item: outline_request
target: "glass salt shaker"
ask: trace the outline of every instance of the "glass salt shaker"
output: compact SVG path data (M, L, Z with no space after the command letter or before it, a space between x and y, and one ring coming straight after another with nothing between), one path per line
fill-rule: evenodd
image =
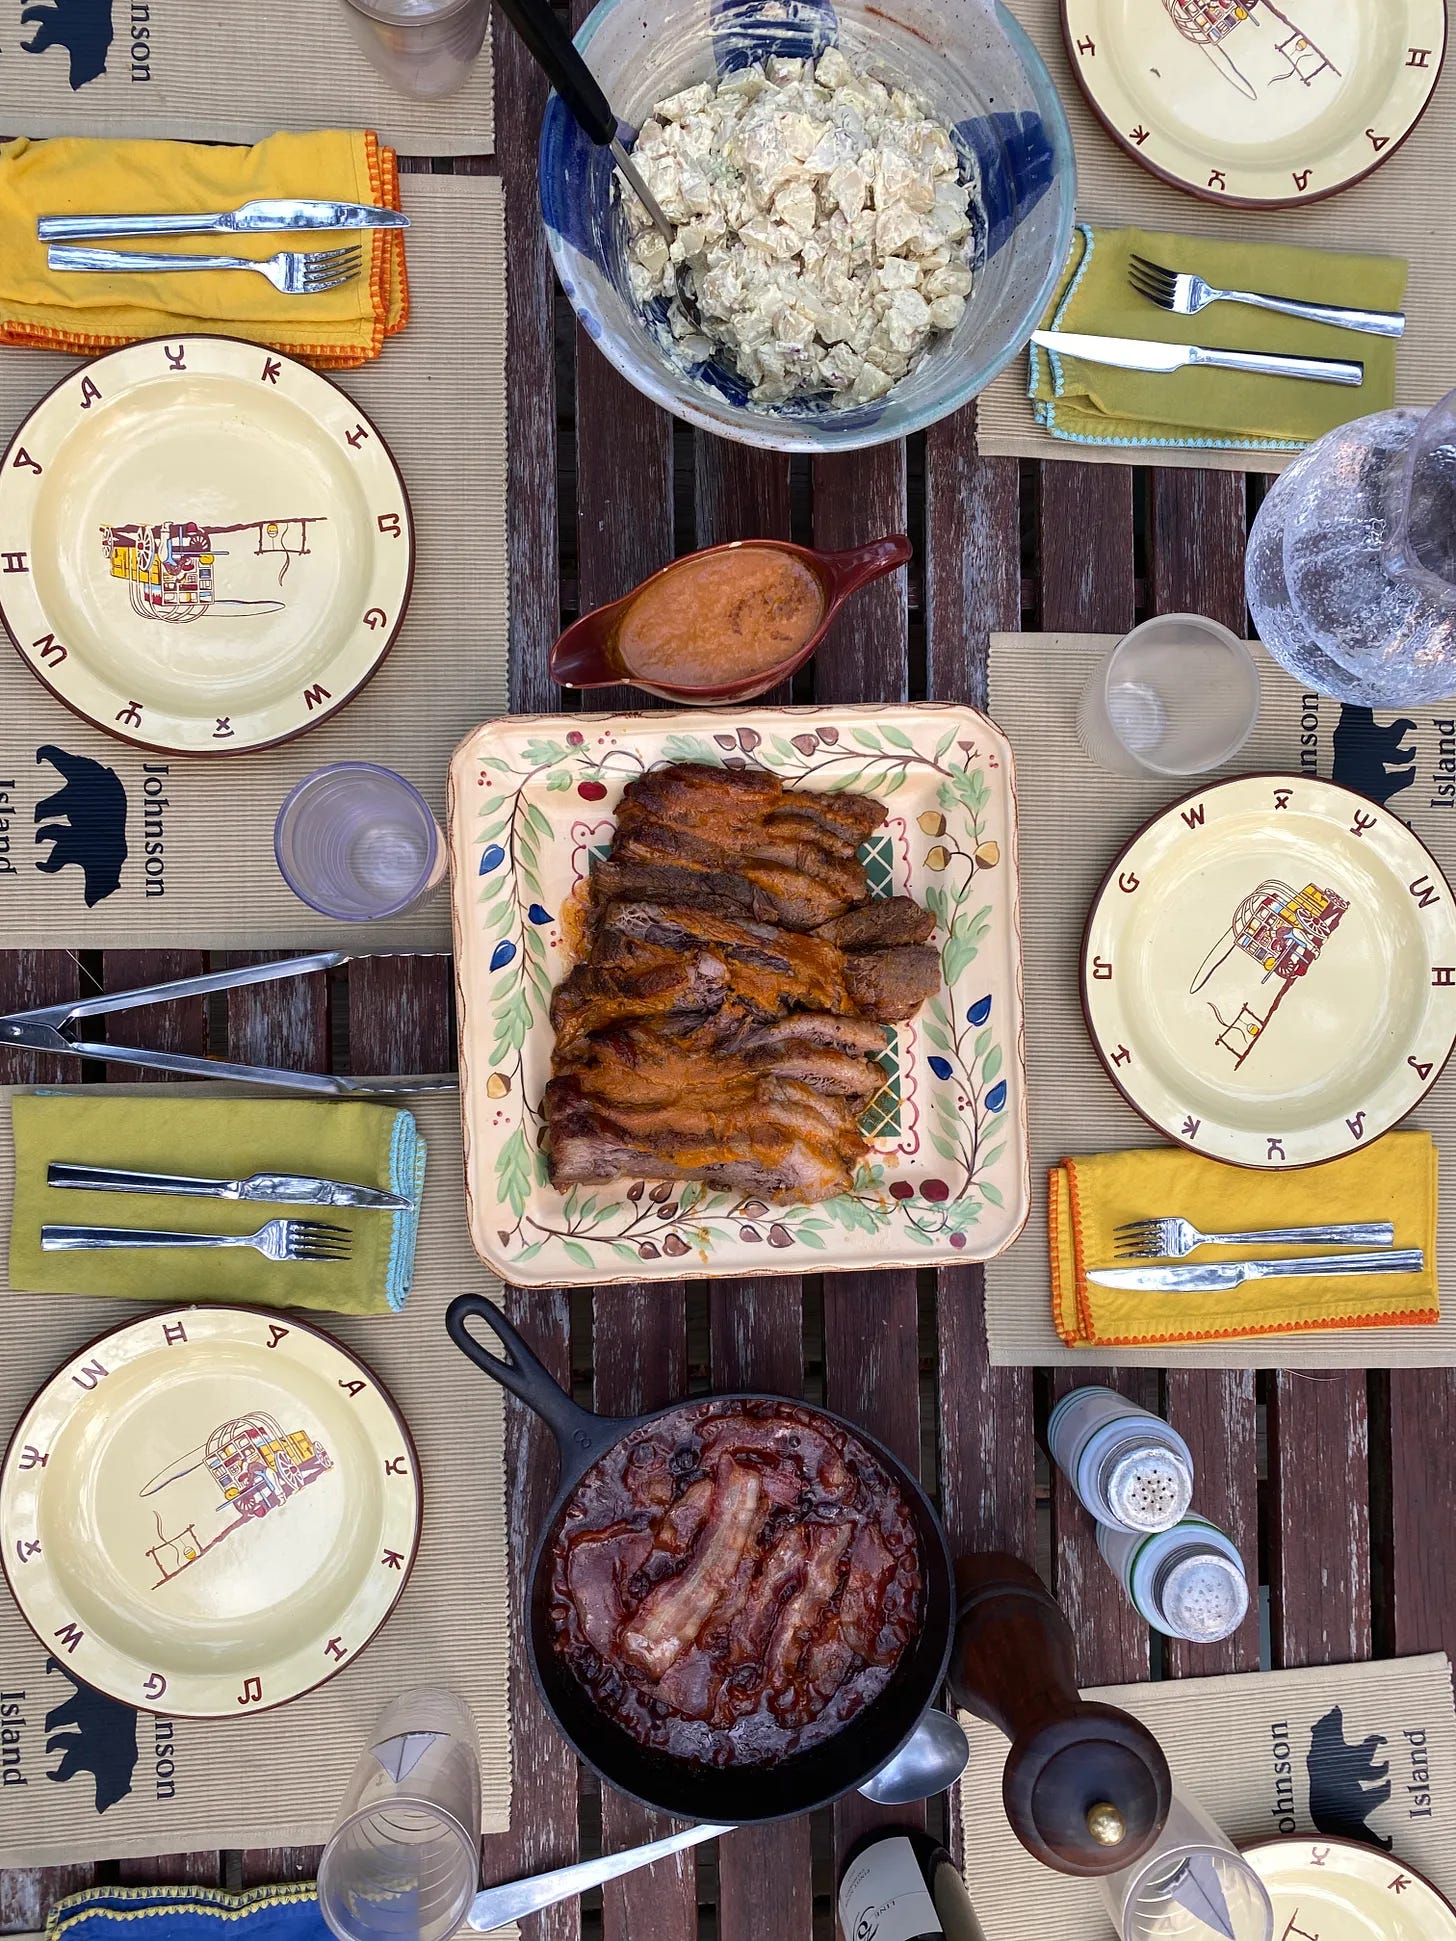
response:
M1166 1635L1200 1643L1212 1643L1231 1635L1242 1623L1249 1606L1249 1588L1241 1556L1233 1540L1206 1519L1190 1515L1171 1528L1155 1534L1117 1530L1103 1523L1097 1526L1097 1546L1142 1619Z
M1092 1517L1116 1530L1135 1532L1163 1531L1178 1523L1190 1506L1194 1482L1192 1455L1185 1440L1167 1422L1107 1387L1089 1386L1071 1390L1055 1405L1046 1428L1049 1452Z

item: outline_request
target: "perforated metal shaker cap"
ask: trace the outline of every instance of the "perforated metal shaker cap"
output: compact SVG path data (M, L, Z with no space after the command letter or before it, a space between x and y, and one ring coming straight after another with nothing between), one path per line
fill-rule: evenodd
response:
M1216 1551L1199 1548L1179 1552L1159 1572L1153 1595L1172 1634L1197 1642L1213 1642L1232 1634L1243 1621L1249 1602L1248 1586L1241 1568Z
M1164 1444L1139 1437L1116 1445L1101 1464L1098 1478L1105 1502L1114 1519L1127 1528L1157 1533L1172 1527L1183 1518L1192 1500L1193 1478L1190 1469L1177 1452Z

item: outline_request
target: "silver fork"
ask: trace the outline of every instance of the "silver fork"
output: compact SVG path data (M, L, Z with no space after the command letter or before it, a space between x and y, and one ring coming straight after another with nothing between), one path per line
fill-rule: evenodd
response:
M172 1231L47 1224L41 1228L41 1248L46 1251L133 1248L253 1248L271 1261L345 1261L350 1257L351 1237L348 1228L314 1222L274 1218L251 1235L209 1235Z
M1196 274L1175 272L1133 253L1130 257L1129 282L1134 290L1160 307L1184 315L1193 315L1214 302L1228 301L1371 334L1397 338L1404 333L1405 315L1314 303L1244 291L1216 288Z
M1180 1258L1205 1245L1280 1243L1300 1244L1325 1242L1361 1245L1391 1245L1395 1236L1392 1223L1337 1224L1205 1234L1183 1218L1161 1217L1123 1223L1114 1230L1117 1257L1127 1259Z
M264 276L285 294L320 294L353 279L359 274L364 260L363 248L355 243L330 250L310 252L285 251L264 259L52 245L48 252L48 267L59 271L160 272L212 270L249 270Z

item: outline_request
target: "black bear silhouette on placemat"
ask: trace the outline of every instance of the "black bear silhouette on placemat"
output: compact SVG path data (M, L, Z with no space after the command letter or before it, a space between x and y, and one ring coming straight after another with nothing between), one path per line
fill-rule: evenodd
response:
M1309 1784L1310 1816L1317 1831L1333 1836L1359 1840L1387 1849L1393 1845L1392 1838L1375 1833L1367 1824L1370 1815L1390 1800L1389 1760L1376 1761L1375 1754L1388 1742L1384 1736L1372 1733L1352 1746L1345 1738L1343 1714L1338 1704L1313 1724L1306 1762Z
M72 1688L71 1694L45 1715L47 1753L61 1753L60 1764L46 1775L53 1782L64 1783L85 1772L94 1778L96 1812L102 1814L130 1793L138 1757L137 1710L76 1680L61 1661L47 1656L46 1675L58 1670Z
M1404 716L1387 725L1378 723L1370 709L1342 703L1333 736L1332 779L1384 805L1414 781L1417 750L1413 741L1407 748L1404 737L1416 729L1418 723Z
M56 46L64 47L69 57L69 85L73 92L100 77L106 70L106 59L113 39L112 0L37 0L21 9L22 26L36 25L36 33L30 41L20 43L25 52L39 55Z
M36 868L52 875L73 863L84 871L84 899L88 909L117 891L128 852L125 838L127 807L125 788L114 770L84 756L75 755L51 744L38 748L35 760L51 764L63 778L62 786L35 806L36 843L50 842L53 846L48 857L37 860Z

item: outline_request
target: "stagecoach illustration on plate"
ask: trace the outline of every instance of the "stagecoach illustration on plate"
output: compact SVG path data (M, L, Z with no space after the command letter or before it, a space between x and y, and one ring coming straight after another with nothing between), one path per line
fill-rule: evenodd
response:
M1201 993L1232 962L1207 1001L1219 1028L1215 1044L1230 1053L1236 1070L1251 1053L1290 989L1307 974L1351 906L1333 890L1309 883L1297 891L1278 879L1265 880L1239 902L1231 924L1206 955L1189 987L1191 995ZM1254 992L1240 991L1239 984L1247 985L1248 958L1259 970Z
M174 1578L250 1520L263 1519L334 1466L326 1450L301 1428L286 1432L272 1415L255 1412L219 1424L203 1443L170 1462L137 1493L143 1498L153 1497L190 1477L194 1479L183 1512L192 1514L169 1533L159 1511L154 1511L158 1541L145 1551L159 1572L154 1589ZM217 1528L207 1510L230 1519ZM204 1498L197 1485L210 1482Z
M280 558L276 584L281 588L294 559L310 554L309 528L326 522L321 516L307 516L207 525L188 520L101 526L102 546L109 558L112 577L126 583L131 609L141 617L171 623L191 623L218 609L233 613L265 613L279 611L286 602L275 598L225 598L219 590L218 561L230 558ZM235 534L253 534L253 545L237 554L217 544L219 538Z
M1201 50L1218 73L1249 100L1257 100L1263 86L1296 80L1307 87L1324 75L1340 78L1340 70L1292 17L1269 0L1161 0L1178 33ZM1314 0L1300 0L1301 5L1312 5Z

